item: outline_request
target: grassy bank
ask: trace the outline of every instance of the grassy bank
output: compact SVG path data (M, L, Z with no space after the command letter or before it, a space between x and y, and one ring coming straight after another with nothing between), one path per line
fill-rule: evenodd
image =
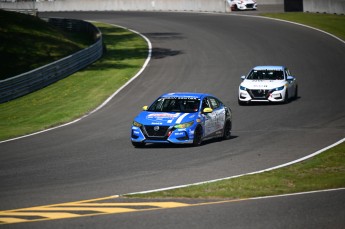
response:
M36 17L19 13L0 10L0 54L1 58L0 67L0 80L2 80L31 70L60 59L86 47L92 43L92 39L85 38L85 34L66 32L58 29L50 25L44 21Z
M0 139L2 140L30 133L41 130L67 122L77 118L94 109L139 71L147 57L147 43L142 37L127 30L104 24L96 24L102 32L107 51L101 59L85 69L53 84L43 89L6 103L0 105Z

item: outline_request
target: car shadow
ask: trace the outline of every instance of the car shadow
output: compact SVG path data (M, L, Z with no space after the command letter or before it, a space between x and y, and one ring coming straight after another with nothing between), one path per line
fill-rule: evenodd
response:
M193 145L189 144L176 144L170 143L172 144L164 143L148 143L143 147L137 148L140 149L146 149L144 148L151 149L168 148L187 148L194 147ZM224 141L229 141L233 139L238 138L238 136L231 136L230 138L231 139L225 140L221 138L216 138L203 141L201 145L197 147L202 147L202 146L211 144Z
M238 106L244 107L248 106L252 107L259 106L279 106L289 104L295 102L293 101L297 101L301 99L301 98L299 95L297 98L291 99L286 103L282 102L259 102L245 103L241 105Z

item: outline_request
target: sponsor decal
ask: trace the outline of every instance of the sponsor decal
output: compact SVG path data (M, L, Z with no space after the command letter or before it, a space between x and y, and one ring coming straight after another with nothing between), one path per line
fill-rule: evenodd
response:
M174 135L176 136L180 136L185 135L184 132L175 132Z
M185 117L189 114L187 113L186 113L182 115L176 120L176 124L182 123L181 122L183 119Z
M254 87L268 87L268 85L254 85Z
M164 97L164 99L177 99L192 100L199 100L199 98L194 96L181 96L179 97L173 96L169 97Z
M169 113L153 113L146 116L147 119L172 119L176 118L180 116L180 113L173 114Z

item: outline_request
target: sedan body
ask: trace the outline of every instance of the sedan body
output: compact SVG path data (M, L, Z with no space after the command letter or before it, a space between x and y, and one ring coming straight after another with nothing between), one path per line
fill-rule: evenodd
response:
M239 105L243 105L250 102L278 102L287 103L292 98L298 98L298 87L296 79L293 75L292 77L287 67L281 66L257 66L251 70L247 76L242 76L241 79L243 80L239 87L238 98Z
M197 93L168 93L161 96L154 101L151 106L144 106L142 111L134 120L131 129L131 142L136 147L141 147L148 143L163 143L186 144L191 144L195 146L199 146L203 140L212 138L221 137L225 139L229 139L231 135L232 119L231 109L226 106L217 98L209 94Z

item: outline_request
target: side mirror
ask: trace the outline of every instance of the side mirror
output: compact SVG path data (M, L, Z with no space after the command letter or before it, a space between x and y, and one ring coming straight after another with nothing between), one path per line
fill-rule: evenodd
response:
M295 79L295 77L293 76L287 76L287 80L290 81L296 80Z
M203 111L203 113L212 113L213 111L213 109L211 108L204 108Z
M148 110L148 106L143 106L142 110L143 108L143 112L144 111Z
M244 76L241 76L242 81L243 80L247 77L243 75Z

